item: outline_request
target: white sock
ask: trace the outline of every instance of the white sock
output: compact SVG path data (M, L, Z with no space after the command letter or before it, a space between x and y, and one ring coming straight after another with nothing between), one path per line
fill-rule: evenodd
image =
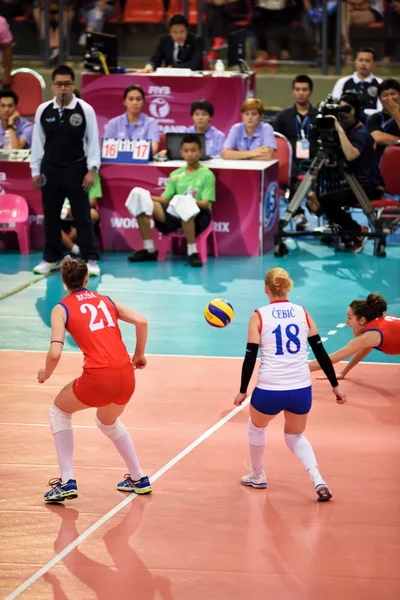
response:
M70 479L74 479L73 470L73 453L74 447L73 432L71 428L54 434L54 439L60 471L60 475L63 483L65 483Z
M80 253L80 249L78 245L76 244L75 243L71 249L72 254L77 255L81 254Z
M190 256L195 253L197 253L197 247L196 242L192 244L187 244L187 252L188 256Z
M143 242L144 246L144 249L151 253L154 253L156 249L154 243L152 239L148 240L144 240Z
M137 480L143 477L144 475L140 467L134 446L128 431L125 431L123 435L116 440L112 440L116 448L125 462L128 468L130 476L133 480Z
M249 419L248 432L249 446L251 463L253 468L254 473L258 475L263 472L263 459L265 451L266 443L266 427L261 428L257 427L252 423L251 419Z
M319 471L315 455L311 445L304 434L289 434L285 433L284 435L287 446L296 456L302 463L307 471L315 486L321 483L325 483Z

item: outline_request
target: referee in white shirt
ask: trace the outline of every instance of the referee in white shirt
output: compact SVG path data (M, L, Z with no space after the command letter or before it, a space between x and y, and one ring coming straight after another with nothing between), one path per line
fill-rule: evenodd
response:
M67 65L61 65L52 72L52 87L55 94L54 99L39 106L36 112L32 143L31 162L31 169L34 186L41 189L44 215L45 247L42 260L34 269L35 273L44 274L59 268L63 257L63 251L61 241L60 214L65 198L69 199L78 235L78 243L83 258L87 264L90 275L100 275L100 269L98 264L99 254L90 213L88 192L93 184L96 172L100 166L100 153L98 127L94 109L88 104L74 95L75 83L75 72Z

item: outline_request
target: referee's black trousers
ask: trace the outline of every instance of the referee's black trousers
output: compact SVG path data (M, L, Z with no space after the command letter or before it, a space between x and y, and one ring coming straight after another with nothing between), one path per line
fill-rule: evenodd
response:
M41 168L42 180L42 199L44 214L44 224L45 242L43 259L49 262L55 262L63 258L63 252L61 240L60 214L65 198L69 198L73 217L77 231L77 243L80 247L82 258L86 261L99 259L99 252L96 241L94 229L90 214L90 206L87 192L83 190L82 183L87 170L86 159L66 166L59 166L43 163Z

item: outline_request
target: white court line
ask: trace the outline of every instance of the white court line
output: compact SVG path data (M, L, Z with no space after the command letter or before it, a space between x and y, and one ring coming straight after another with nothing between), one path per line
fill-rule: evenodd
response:
M146 353L146 357L187 358L218 359L231 360L229 359L239 360L243 360L244 356L222 356L200 355L192 355L170 354L156 354ZM1 349L0 347L0 352L30 353L43 354L47 354L47 349L46 351L40 350L30 350L8 349ZM376 362L372 361L366 361L362 364L373 364L377 365L398 366L396 363ZM80 350L72 351L64 350L62 354L75 355L80 355ZM321 337L322 341L325 341L329 338L322 338ZM338 361L344 363L349 361ZM19 385L17 382L13 385ZM30 384L24 384L27 385L32 385Z
M330 330L329 332L328 330L328 335L334 335L338 332L335 330Z
M69 554L80 544L98 529L124 508L138 496L132 493L92 525L45 565L7 596L4 600L13 600L19 596L36 581L61 561ZM227 422L245 407L249 404L250 398L248 396L241 406L236 407L199 437L154 474L149 480L153 483L180 461L188 454Z

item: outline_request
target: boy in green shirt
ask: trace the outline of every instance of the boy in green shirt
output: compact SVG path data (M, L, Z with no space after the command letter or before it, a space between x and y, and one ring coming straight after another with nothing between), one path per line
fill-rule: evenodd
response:
M198 267L202 266L202 262L198 253L196 245L196 237L209 226L211 219L211 207L215 199L215 177L211 170L200 164L200 158L202 154L201 142L197 134L187 134L182 138L181 151L182 158L186 161L186 166L175 170L169 176L167 186L161 197L152 195L153 207L153 216L157 230L166 235L182 228L186 239L189 262L191 266ZM144 213L137 216L140 231L144 244L144 249L133 252L127 259L131 262L156 261L158 257L151 234L149 217ZM194 217L185 222L167 212L169 202L175 195L192 195L201 211Z

